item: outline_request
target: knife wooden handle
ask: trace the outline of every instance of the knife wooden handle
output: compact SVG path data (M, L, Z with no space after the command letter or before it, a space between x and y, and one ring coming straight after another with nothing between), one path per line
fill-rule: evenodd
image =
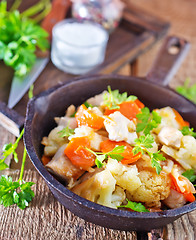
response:
M15 110L11 109L10 110L4 102L0 102L0 124L10 132L16 136L17 137L19 136L20 132L22 129L24 124L25 118L18 114Z
M51 42L52 36L52 28L53 28L55 24L64 19L71 5L71 1L69 0L53 0L52 5L51 11L50 12L44 19L41 24L41 25L49 34L49 38Z

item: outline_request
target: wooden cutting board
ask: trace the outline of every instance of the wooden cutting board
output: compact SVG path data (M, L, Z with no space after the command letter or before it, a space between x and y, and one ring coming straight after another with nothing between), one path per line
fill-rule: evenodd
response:
M152 47L157 41L165 36L169 28L169 23L155 17L135 7L135 6L127 2L121 23L118 27L110 36L106 52L105 62L91 71L90 74L94 74L101 73L101 74L114 73L118 72L126 63L131 63L137 59L140 55ZM0 73L1 71L0 80L0 101L5 103L0 103L0 112L7 116L6 119L2 119L2 114L0 114L0 124L3 121L5 127L8 119L12 119L16 123L16 127L20 127L24 120L28 98L27 93L14 108L15 112L10 111L6 106L10 88L12 72L4 66L0 65ZM34 96L45 90L52 87L57 84L74 80L75 76L63 72L55 67L50 61L36 81L34 85ZM8 129L10 129L10 122L8 125ZM6 78L2 79L3 74ZM29 5L32 1L28 1ZM25 1L26 7L27 1Z

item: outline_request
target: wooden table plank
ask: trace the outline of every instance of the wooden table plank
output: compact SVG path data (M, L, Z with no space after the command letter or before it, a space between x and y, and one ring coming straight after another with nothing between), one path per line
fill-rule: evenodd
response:
M32 202L29 208L22 210L14 206L7 208L0 206L0 239L4 240L7 239L20 239L43 240L47 239L50 240L65 239L70 240L101 239L112 239L133 240L137 239L135 232L129 232L107 229L85 221L81 219L73 214L58 202L56 201L43 180L36 171L29 170L25 172L24 179L27 181L32 181L37 183L32 187L35 193L35 197ZM13 175L14 179L18 179L19 173Z

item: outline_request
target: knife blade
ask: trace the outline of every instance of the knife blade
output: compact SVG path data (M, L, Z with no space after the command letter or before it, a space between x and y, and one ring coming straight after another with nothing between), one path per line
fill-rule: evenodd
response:
M48 62L49 60L49 58L37 58L35 63L31 70L24 78L25 79L20 79L19 77L15 76L13 78L10 91L8 102L8 106L9 108L13 108L20 100L37 78L43 70Z

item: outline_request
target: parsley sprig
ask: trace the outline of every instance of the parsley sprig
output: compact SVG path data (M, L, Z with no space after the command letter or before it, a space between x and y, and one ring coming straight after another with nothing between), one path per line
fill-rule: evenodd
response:
M108 86L108 93L105 93L103 97L104 101L104 105L108 107L110 109L118 109L120 108L119 105L120 104L123 102L128 101L134 101L138 98L137 97L132 95L128 96L127 97L127 92L125 92L121 94L120 95L119 90L116 90L112 91L110 86Z
M58 132L59 136L63 138L64 137L68 137L73 135L74 133L74 129L69 128L69 123L65 128Z
M15 162L17 163L18 161L18 157L16 151L18 144L23 135L24 131L24 129L23 129L14 144L11 143L7 144L4 145L2 151L3 149L3 155L2 153L3 158L1 159L0 160L0 170L4 170L4 169L8 168L8 166L5 162L5 161L7 158L9 156L13 154Z
M31 186L35 183L31 182L25 182L23 179L24 168L26 159L27 151L26 153L26 148L24 147L23 157L22 162L20 174L18 181L12 181L12 177L10 176L6 176L2 175L0 179L0 204L4 205L6 207L11 206L9 205L17 204L18 208L25 209L29 204L32 200L34 196L34 192L31 190ZM12 148L9 148L6 152L5 150L5 155L8 156L14 152L8 150ZM14 144L14 151L16 150L19 141L19 137ZM23 135L24 131L24 129L22 129L20 136L20 140Z
M89 103L86 101L83 103L88 109L89 107L93 108L93 105Z
M188 77L185 81L183 86L178 86L176 89L176 91L182 95L196 104L196 84L194 84L191 86L189 86L190 80Z
M188 169L190 170L187 170L183 173L181 174L189 180L189 181L193 183L193 181L194 183L196 179L196 175L194 170L192 169Z
M161 118L157 112L153 110L151 114L149 108L145 107L141 109L141 113L137 114L136 116L139 122L137 124L136 128L136 132L141 132L143 131L145 135L148 135L152 129L157 128L158 126L161 122Z
M3 60L6 65L12 67L15 71L15 76L22 77L26 75L31 68L35 62L36 58L35 52L37 47L38 48L44 51L50 46L47 39L48 33L38 25L34 23L31 19L26 18L22 18L21 14L17 10L13 11L7 11L7 2L3 0L0 4L0 60Z
M122 205L117 208L119 208L123 207L124 208L128 208L134 210L132 211L141 212L149 212L149 210L145 208L145 206L143 204L135 202L130 201L127 199L126 199L128 203L126 205Z
M185 137L185 135L189 135L195 137L196 139L196 132L194 132L194 128L189 128L188 126L184 126L181 130L182 133Z
M125 146L118 146L113 149L113 150L106 153L105 154L101 152L95 152L88 148L86 148L88 151L95 155L96 159L95 158L95 163L99 169L100 168L103 167L103 161L108 159L108 157L109 157L118 161L121 161L124 157L119 153L123 153L125 149Z
M148 134L147 136L142 135L137 139L135 139L135 148L134 146L133 151L134 155L140 152L143 154L145 153L148 154L151 160L151 166L155 168L158 175L159 175L162 169L160 165L159 161L163 161L167 159L159 152L153 153L147 150L148 149L153 147L152 145L154 141L154 139L152 135Z
M34 196L34 192L31 190L31 186L35 184L36 183L30 182L25 182L23 179L24 169L26 160L27 152L25 146L24 148L22 162L21 166L20 175L18 181L13 181L11 176L6 176L2 175L0 178L0 204L5 206L6 207L16 204L19 208L24 209L27 207L32 200ZM8 168L8 165L4 162L8 156L13 154L15 161L18 162L18 159L16 151L18 144L24 133L24 129L23 129L14 144L10 143L5 145L3 149L3 156L4 158L0 160L0 170L5 170L3 169ZM32 91L33 91L33 87L31 87L30 90L29 94L30 98L33 96Z

